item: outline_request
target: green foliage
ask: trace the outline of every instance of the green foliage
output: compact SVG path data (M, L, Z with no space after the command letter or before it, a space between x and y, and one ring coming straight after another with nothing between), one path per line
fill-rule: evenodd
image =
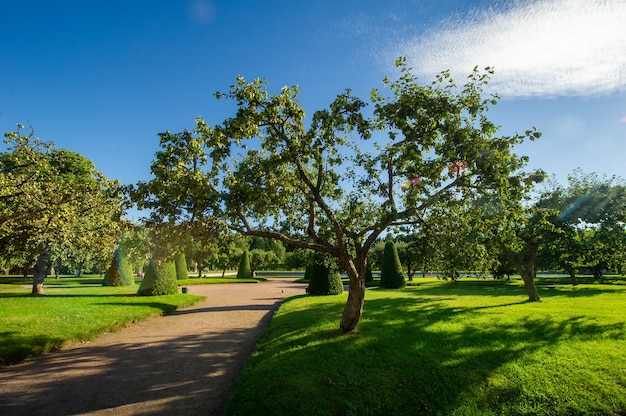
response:
M309 264L305 266L304 279L305 280L309 282L310 282L312 276L313 270L313 264Z
M267 246L266 239L265 239L261 237L252 236L252 241L249 248L250 251L257 249L262 250L266 250Z
M155 206L154 220L181 222L188 218L218 218L232 230L246 235L281 241L288 246L308 249L330 255L340 263L353 286L340 327L347 332L354 330L361 316L367 255L374 242L390 227L419 223L437 208L443 215L448 207L462 205L476 195L493 193L505 189L510 199L519 200L525 195L520 190L537 176L521 172L528 159L511 152L517 144L540 137L533 127L523 134L497 136L498 127L487 118L487 111L499 101L496 95L482 96L493 68L474 69L463 86L456 86L448 72L443 72L431 83L421 84L404 58L396 62L401 76L395 81L384 80L385 92L373 89L369 104L345 89L327 107L307 114L300 104L298 86L285 86L275 93L269 91L268 81L261 79L247 81L240 75L227 92L215 93L216 98L231 100L237 107L232 115L213 127L198 116L193 132L163 133L153 168L154 180L138 186L144 201Z
M243 278L245 279L254 277L253 275L250 263L250 258L248 250L244 250L241 256L239 267L237 273L237 278Z
M52 143L45 143L36 138L32 130L27 136L22 133L23 125L18 125L18 131L4 134L9 151L0 153L0 257L22 261L25 267L35 266L33 293L43 294L44 269L51 258L65 260L71 259L78 268L97 264L104 270L115 248L114 242L121 235L122 189L117 181L109 180L85 157L72 151L54 149Z
M178 293L178 290L175 265L173 261L163 260L157 260L151 259L147 267L146 268L144 277L139 287L138 294L150 296L173 294Z
M310 276L308 293L311 295L316 296L337 295L343 293L343 284L339 272L325 265L317 263L315 263L306 269L310 271Z
M184 280L188 278L187 260L184 252L179 252L175 257L176 276L177 280Z
M380 286L387 288L400 288L406 286L404 275L396 247L394 241L386 241L385 244L383 260L381 269Z

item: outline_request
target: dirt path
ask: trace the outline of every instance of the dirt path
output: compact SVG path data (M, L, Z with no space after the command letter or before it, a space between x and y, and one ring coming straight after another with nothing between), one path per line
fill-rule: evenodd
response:
M189 293L207 296L207 300L172 314L143 321L118 332L107 334L93 341L75 346L0 370L0 416L26 415L66 416L72 415L218 415L249 355L284 297L305 293L305 285L282 279L271 279L261 284L236 284L189 286Z

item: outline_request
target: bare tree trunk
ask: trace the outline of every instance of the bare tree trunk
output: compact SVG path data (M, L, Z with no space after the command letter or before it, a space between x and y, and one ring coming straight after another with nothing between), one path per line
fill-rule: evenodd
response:
M532 302L537 301L541 301L535 284L534 278L532 273L528 273L525 269L523 272L519 272L524 282L527 293L529 298L528 300Z
M505 255L514 266L522 278L523 279L528 296L528 301L532 302L541 301L535 283L535 262L538 249L538 244L529 244L526 251L527 257L519 253L515 253L509 249L500 241L500 245Z
M343 333L350 333L355 330L362 315L365 293L366 252L364 258L357 260L357 267L355 267L347 254L338 256L344 266L350 279L348 298L341 318L340 329Z
M572 280L572 284L575 286L579 284L579 282L577 278L573 268L568 268L568 273L570 276Z
M43 287L44 281L46 274L46 264L48 257L49 250L45 248L39 256L34 266L33 271L33 281L32 290L31 294L35 296L40 296L44 295L44 291Z
M340 328L343 333L349 333L354 331L361 317L364 303L365 289L364 280L358 279L361 281L356 284L351 280L349 288L348 300L347 301L341 318Z

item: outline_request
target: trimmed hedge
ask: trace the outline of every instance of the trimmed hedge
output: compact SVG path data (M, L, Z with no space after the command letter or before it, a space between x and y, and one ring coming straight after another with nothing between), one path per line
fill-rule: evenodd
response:
M380 286L386 288L392 288L392 289L405 287L406 283L403 270L399 258L395 244L393 241L387 241L385 244L383 259L381 270Z
M189 278L187 266L186 256L183 251L175 256L176 276L177 280L184 280Z
M242 254L239 267L237 273L237 278L252 278L253 276L251 269L249 253L246 249Z
M155 261L151 259L145 270L145 274L138 291L138 294L151 296L154 295L161 295L174 294L178 293L178 288L176 276L176 268L174 262L165 260L159 261Z
M331 271L328 267L320 264L315 264L306 267L310 269L309 294L314 296L337 295L343 293L343 284L339 272L335 271Z
M132 266L128 261L122 248L119 245L114 254L110 267L106 270L103 281L103 286L129 286L135 284Z

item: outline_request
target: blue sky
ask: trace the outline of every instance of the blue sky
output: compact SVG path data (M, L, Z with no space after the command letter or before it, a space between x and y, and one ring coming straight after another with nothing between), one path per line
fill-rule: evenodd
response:
M157 132L191 129L198 114L212 125L231 115L232 108L214 99L213 92L227 90L238 74L250 79L266 76L274 92L284 85L300 85L302 104L309 114L325 106L347 87L366 100L372 87L381 87L384 75L395 76L393 62L404 55L424 83L429 83L435 73L450 68L459 84L475 65L496 67L490 88L503 98L490 113L504 135L536 126L544 137L517 150L531 158L529 168L542 168L562 180L574 169L626 177L626 0L510 0L506 1L416 0L275 1L197 0L59 0L55 1L3 0L0 5L0 131L12 131L17 123L32 124L38 137L89 157L105 175L127 184L150 178L149 166L158 147Z

